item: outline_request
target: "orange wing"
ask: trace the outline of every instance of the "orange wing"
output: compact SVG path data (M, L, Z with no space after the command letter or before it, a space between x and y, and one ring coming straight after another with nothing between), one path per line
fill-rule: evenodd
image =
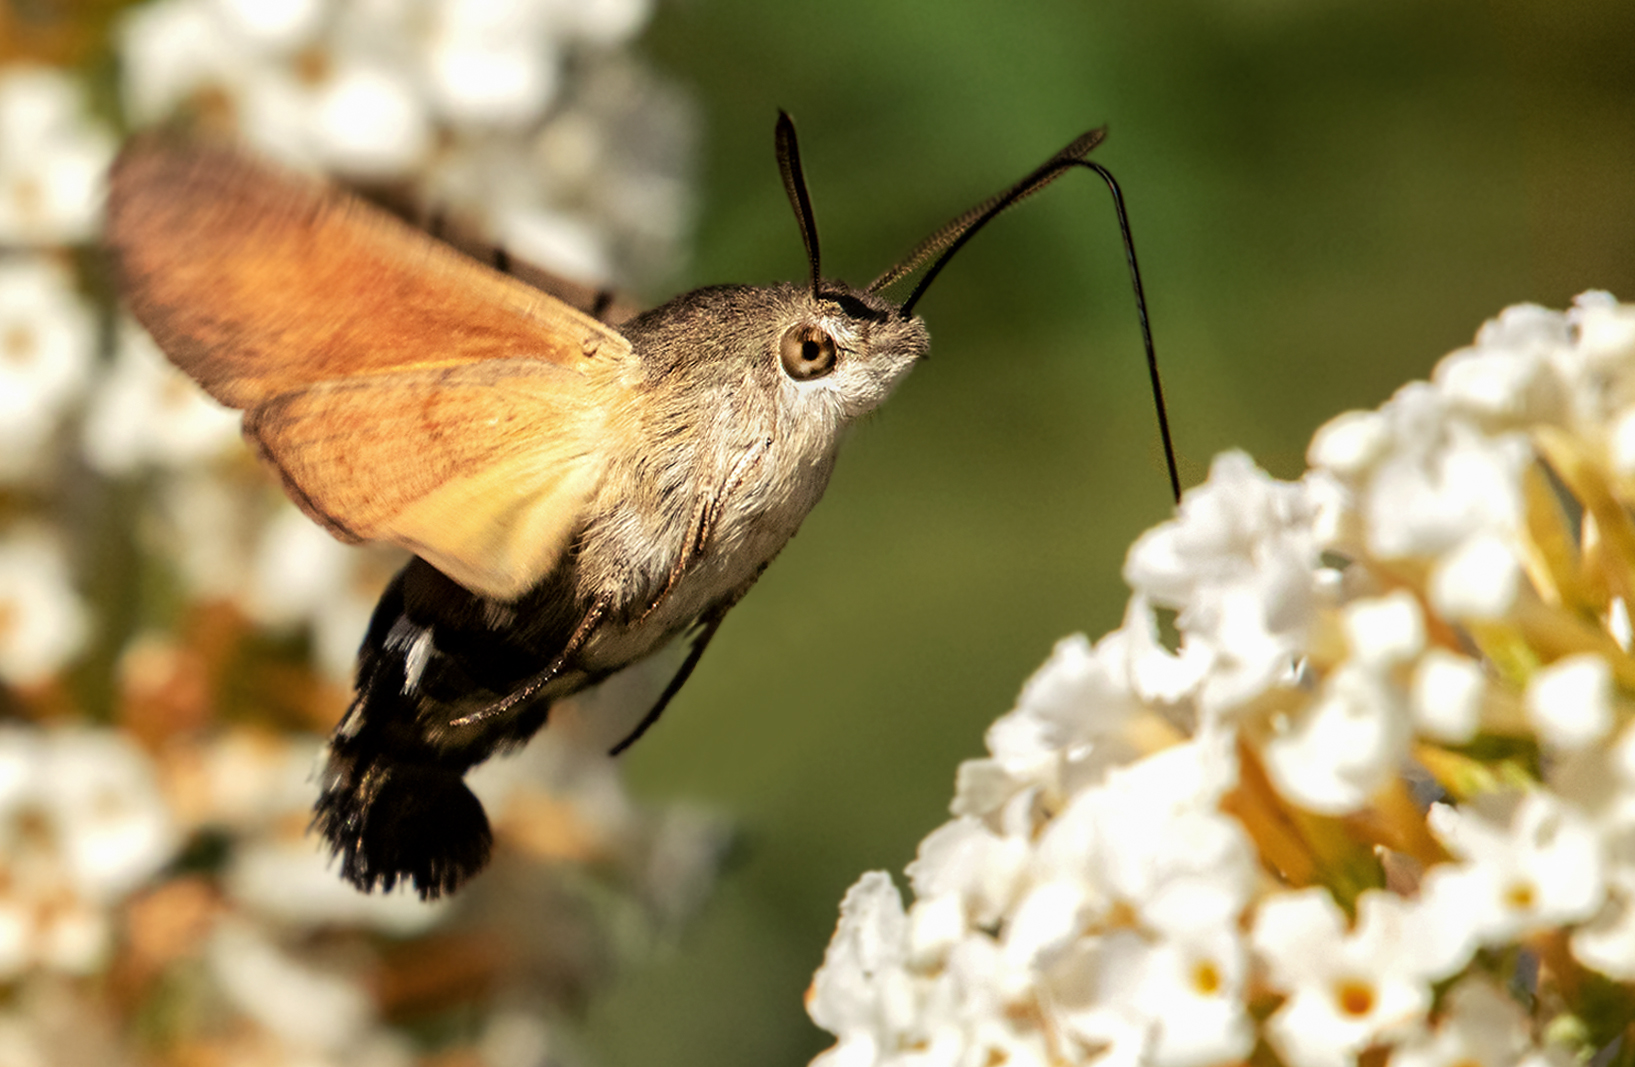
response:
M419 554L473 591L500 598L516 597L549 571L574 534L605 468L610 418L625 402L623 372L633 356L628 342L614 330L542 292L478 264L358 199L224 149L141 138L124 151L111 173L107 237L128 305L173 361L221 401L246 410L245 433L282 475L286 488L303 510L344 540L391 540Z
M353 196L221 147L140 137L124 150L111 171L106 236L127 303L174 362L225 404L246 408L262 398L316 381L390 369L445 366L499 358L526 358L578 367L584 360L628 357L629 345L619 333L550 296L483 266Z

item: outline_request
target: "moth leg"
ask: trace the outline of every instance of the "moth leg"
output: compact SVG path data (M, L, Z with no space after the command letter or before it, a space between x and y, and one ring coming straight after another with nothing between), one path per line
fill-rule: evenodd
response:
M671 570L662 589L637 620L638 625L657 609L671 592L689 565L703 554L727 500L740 487L771 445L773 440L769 437L760 440L737 461L720 490L711 497L703 499L696 509L691 525L693 530Z
M645 621L666 599L690 564L702 552L702 548L714 523L717 505L714 501L705 498L696 506L690 526L692 530L668 576L663 587L636 620L637 626Z
M687 656L652 707L628 735L609 750L609 756L617 756L634 744L660 717L670 702L687 681L719 627L731 605L712 610L703 620L703 628L694 640Z
M565 645L546 667L505 696L473 712L450 721L450 727L465 726L485 721L507 712L530 699L554 679L584 644L608 610L611 600L604 596L593 602Z

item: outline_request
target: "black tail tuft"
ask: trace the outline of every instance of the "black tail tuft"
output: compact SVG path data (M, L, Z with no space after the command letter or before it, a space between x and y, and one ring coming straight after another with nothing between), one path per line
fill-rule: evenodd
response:
M324 788L315 808L314 828L321 832L342 862L341 874L361 890L391 889L401 880L410 881L423 899L430 900L453 891L487 864L493 837L484 810L459 773L433 765L382 761L364 764L332 751Z

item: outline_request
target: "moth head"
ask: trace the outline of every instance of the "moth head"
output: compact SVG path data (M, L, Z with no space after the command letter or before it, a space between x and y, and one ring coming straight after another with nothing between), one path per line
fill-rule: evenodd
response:
M875 409L929 349L929 335L922 319L902 316L895 302L826 279L816 297L807 286L791 283L765 287L732 285L697 289L621 326L645 364L652 394L723 398L719 410L792 424L832 437L843 425Z
M809 268L806 307L784 326L778 338L779 361L789 381L811 385L832 377L841 380L832 388L853 416L878 404L913 363L927 353L929 340L923 323L912 310L946 262L994 216L1041 189L1074 166L1104 137L1105 129L1088 131L1009 189L983 202L931 234L897 263L861 290L823 279L815 216L803 173L795 128L787 113L780 111L775 133L776 158L807 256ZM899 305L879 295L885 289L930 264L909 297Z
M816 403L831 407L840 419L850 421L878 407L917 361L929 354L929 333L920 317L903 317L896 304L880 296L825 280L815 297L802 286L781 287L785 312L777 317L776 336L768 338L767 360L775 368L779 391L790 405L801 407Z

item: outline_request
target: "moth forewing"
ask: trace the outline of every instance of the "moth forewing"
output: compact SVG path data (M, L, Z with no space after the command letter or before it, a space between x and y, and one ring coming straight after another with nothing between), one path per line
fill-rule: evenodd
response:
M623 335L545 293L491 270L354 197L222 147L140 137L124 150L111 173L107 239L128 305L173 361L221 401L246 409L245 431L305 512L345 541L390 541L424 557L471 590L500 599L516 598L550 569L566 548L602 473L605 411L619 402L621 368L633 355Z
M391 541L423 557L470 590L501 600L515 599L549 571L577 529L604 470L608 412L620 403L618 383L551 364L517 359L433 370L417 369L324 382L268 400L246 414L245 432L281 473L291 496L311 517L350 541Z
M397 369L455 366L497 359L524 358L578 368L588 359L627 360L631 347L617 331L537 289L485 267L369 204L308 178L222 147L143 136L126 147L111 170L106 239L127 304L171 359L222 402L243 409L271 396L325 381Z

